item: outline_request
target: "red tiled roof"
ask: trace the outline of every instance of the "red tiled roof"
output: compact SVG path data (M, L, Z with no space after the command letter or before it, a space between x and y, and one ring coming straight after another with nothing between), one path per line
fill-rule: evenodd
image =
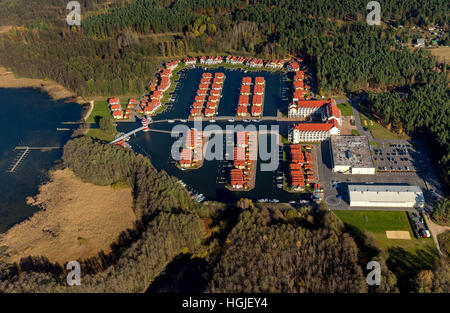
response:
M251 84L252 82L252 78L250 77L243 77L242 82L242 84Z
M246 113L248 112L247 107L243 105L239 105L237 109L237 113Z
M264 92L264 86L262 85L255 85L254 89L254 93L257 94L263 94Z
M243 94L249 94L251 93L250 89L250 85L241 85L240 93Z
M265 83L264 77L255 77L255 84L264 84L264 81Z
M300 123L295 126L294 129L300 131L328 131L334 126L330 123Z
M252 104L255 105L261 105L262 103L262 95L254 95L252 98Z
M259 114L262 112L261 108L262 110L261 106L252 106L251 110L252 114Z
M246 95L240 95L239 97L238 104L241 105L248 105L249 103L249 97Z

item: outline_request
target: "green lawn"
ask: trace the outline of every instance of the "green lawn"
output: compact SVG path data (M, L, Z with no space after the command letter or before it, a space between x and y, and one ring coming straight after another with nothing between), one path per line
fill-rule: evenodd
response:
M441 251L446 259L448 260L446 261L450 261L450 231L446 231L448 232L442 233L437 236Z
M102 130L97 128L98 129L89 129L87 136L98 139L106 141L112 141L114 138L114 136L107 133Z
M390 131L375 121L374 121L370 119L362 113L360 113L360 115L361 123L363 127L367 127L370 131L374 139L379 140L387 139L387 140L391 139L395 140L397 139L401 139L405 140L410 139L410 137L406 135L400 135Z
M337 104L337 108L338 107L340 111L342 116L352 116L353 114L353 110L352 106L348 103L339 103L341 104Z
M352 135L355 136L361 136L361 134L355 129L352 130Z
M371 232L376 239L381 249L387 251L388 249L397 247L405 250L410 253L416 253L420 250L424 250L433 251L438 256L432 239L416 239L412 229L406 212L402 211L355 211L334 211L335 214L351 228L355 228L361 232ZM387 230L401 230L408 231L412 239L411 240L401 239L387 239L385 231Z
M111 114L108 105L107 101L106 100L104 101L94 101L94 107L92 112L88 118L87 121L89 123L96 123L101 117L105 117L107 116L111 117Z

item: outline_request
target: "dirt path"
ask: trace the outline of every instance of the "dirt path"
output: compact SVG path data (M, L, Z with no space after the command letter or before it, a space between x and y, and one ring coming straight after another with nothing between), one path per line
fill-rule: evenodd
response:
M440 249L439 243L437 237L438 235L447 231L450 231L450 226L442 226L437 224L433 222L432 221L428 215L429 214L424 213L425 219L430 230L437 249L439 254L441 258L445 260L445 259Z
M89 103L90 105L88 110L84 116L84 118L83 118L85 122L86 122L92 112L94 108L94 100L93 100L89 101Z
M136 217L132 209L133 201L130 188L115 189L109 186L99 186L83 182L68 169L51 172L51 181L39 188L39 194L34 198L29 198L28 203L44 208L25 221L16 225L5 234L0 236L0 247L7 246L6 254L3 254L3 260L7 262L18 262L22 257L33 256L45 256L52 262L62 263L73 260L82 259L94 256L102 249L107 254L110 250L110 244L116 241L122 231L133 228Z

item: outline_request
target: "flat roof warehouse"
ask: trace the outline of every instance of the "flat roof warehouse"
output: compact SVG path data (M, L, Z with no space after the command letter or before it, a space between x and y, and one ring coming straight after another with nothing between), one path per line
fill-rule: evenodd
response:
M336 172L346 172L350 170L355 173L354 168L362 168L373 169L373 175L375 168L370 151L368 139L366 136L331 136L330 140L332 153L333 169Z
M394 207L422 207L424 203L424 198L422 190L418 186L400 185L349 185L348 187L350 199L350 206L367 207L379 206Z

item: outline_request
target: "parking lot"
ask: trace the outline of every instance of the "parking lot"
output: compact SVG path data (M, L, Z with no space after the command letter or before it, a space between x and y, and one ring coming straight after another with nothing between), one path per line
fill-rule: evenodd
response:
M325 191L324 198L330 209L342 210L350 209L347 194L347 188L348 184L401 184L414 186L418 186L423 190L426 202L424 211L431 212L432 205L440 193L439 185L424 147L420 142L414 140L414 143L402 140L391 141L378 141L378 145L372 145L371 148L377 171L375 175L355 175L331 172L331 161L329 144L324 142L318 146L319 150L319 178ZM408 166L409 170L390 170L393 166L407 168ZM379 166L387 169L379 170ZM381 151L376 153L375 150Z
M416 212L412 212L410 216L410 220L411 219L414 232L417 237L429 238L430 237L430 233L424 221L422 214L420 214Z
M413 172L417 171L417 167L420 163L421 159L420 151L415 150L410 143L398 143L394 144L390 144L388 145L380 144L380 146L375 145L371 147L373 155L373 159L376 167L376 171L381 172Z

